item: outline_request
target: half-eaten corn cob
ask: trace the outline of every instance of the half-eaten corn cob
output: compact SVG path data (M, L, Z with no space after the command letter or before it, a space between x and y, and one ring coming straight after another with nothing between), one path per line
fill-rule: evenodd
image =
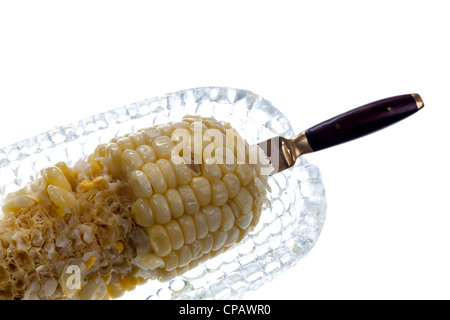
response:
M260 175L261 162L251 154L252 149L228 124L197 116L185 116L182 121L148 128L113 139L107 144L100 144L87 159L78 161L72 168L62 162L42 170L40 178L6 197L0 224L0 299L104 299L117 297L150 279L168 280L194 267L199 263L222 252L241 240L258 222L265 197L267 184L264 175Z

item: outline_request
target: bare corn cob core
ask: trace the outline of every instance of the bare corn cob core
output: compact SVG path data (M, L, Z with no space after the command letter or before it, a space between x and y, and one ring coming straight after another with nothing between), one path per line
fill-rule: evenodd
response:
M249 164L250 147L228 124L197 116L185 116L182 121L144 129L134 133L112 139L110 143L99 145L86 161L80 160L72 168L63 163L42 170L40 178L6 197L0 224L0 299L101 299L114 298L150 279L168 280L194 267L199 263L226 250L242 239L258 221L266 192L266 177L258 174L261 163ZM187 149L175 148L184 144Z

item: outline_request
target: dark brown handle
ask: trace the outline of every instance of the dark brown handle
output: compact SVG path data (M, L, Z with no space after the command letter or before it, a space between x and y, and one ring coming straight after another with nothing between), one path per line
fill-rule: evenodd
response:
M392 97L373 102L357 108L332 118L306 130L306 136L313 151L317 151L359 138L393 124L411 115L416 112L424 106L422 99L418 94L406 94Z

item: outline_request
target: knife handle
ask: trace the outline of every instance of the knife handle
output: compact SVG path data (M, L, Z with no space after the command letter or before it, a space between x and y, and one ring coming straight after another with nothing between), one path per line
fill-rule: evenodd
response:
M312 150L317 151L359 138L382 129L399 121L413 114L422 108L424 104L421 98L418 94L407 94L387 98L370 103L354 109L325 121L310 128L305 131L306 137Z

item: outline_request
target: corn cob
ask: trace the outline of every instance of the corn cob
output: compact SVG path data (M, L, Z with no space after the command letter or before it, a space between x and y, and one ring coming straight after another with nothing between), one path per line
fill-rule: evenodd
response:
M143 129L111 140L109 144L100 144L86 160L79 160L72 168L62 162L42 170L39 178L6 197L0 224L0 299L102 299L115 298L150 279L168 280L223 252L241 240L258 222L268 186L264 175L259 174L261 161L249 163L251 148L229 124L197 116L185 116L182 121Z

